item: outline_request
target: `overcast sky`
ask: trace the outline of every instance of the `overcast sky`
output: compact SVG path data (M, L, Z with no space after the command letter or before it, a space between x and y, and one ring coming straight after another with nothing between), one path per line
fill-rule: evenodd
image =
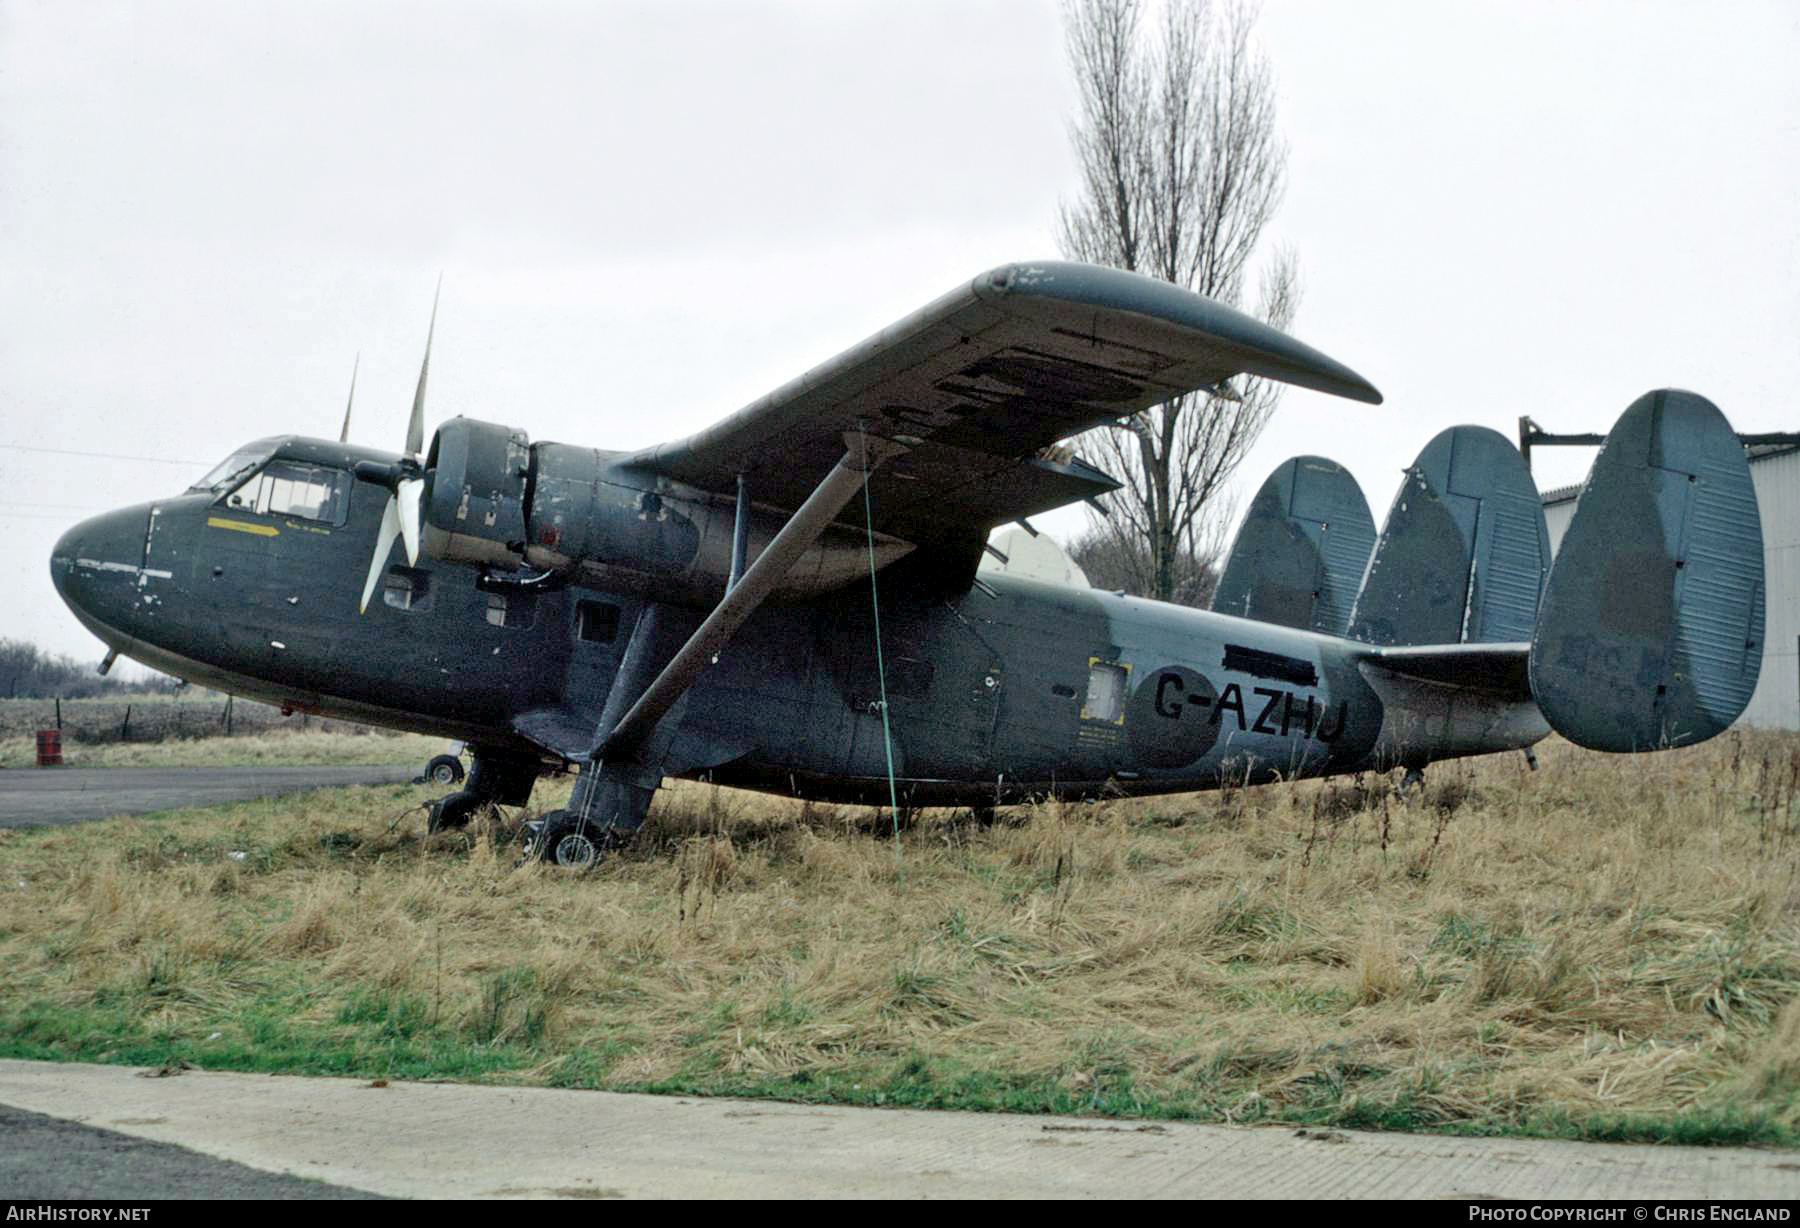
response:
M1066 130L1073 106L1056 5L1039 1L628 3L5 0L0 6L0 446L0 634L89 657L101 650L53 596L46 556L63 529L96 510L176 492L243 441L287 431L335 437L358 351L357 441L399 447L437 275L444 274L427 424L460 413L522 427L534 438L629 449L684 435L723 416L988 267L1053 254L1056 206L1077 188ZM1471 421L1514 435L1521 412L1554 431L1603 430L1638 393L1670 384L1706 393L1744 430L1800 430L1800 4L1268 0L1258 30L1280 83L1280 126L1291 147L1288 194L1269 236L1297 250L1306 290L1293 332L1372 379L1388 402L1373 408L1293 390L1238 481L1245 494L1289 454L1319 452L1349 465L1382 518L1404 467L1437 430ZM1580 481L1589 453L1541 453L1541 486ZM185 462L75 458L26 446Z

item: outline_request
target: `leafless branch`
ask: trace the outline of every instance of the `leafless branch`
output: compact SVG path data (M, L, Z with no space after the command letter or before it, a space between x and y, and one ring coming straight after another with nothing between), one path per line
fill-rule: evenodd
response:
M1142 0L1066 0L1064 30L1081 106L1070 131L1084 183L1079 198L1059 211L1059 243L1069 257L1155 275L1236 307L1243 304L1246 278L1285 188L1286 147L1276 132L1274 83L1267 61L1252 44L1256 10L1240 0L1166 0L1151 29ZM1216 555L1223 526L1218 495L1273 413L1280 387L1252 377L1239 382L1240 401L1193 393L1146 412L1124 430L1110 424L1086 437L1086 445L1125 487L1108 499L1111 517L1092 519L1089 542L1110 546L1131 591L1173 601L1211 587L1198 579ZM1279 328L1291 322L1301 292L1294 254L1284 248L1271 253L1258 274L1257 314Z

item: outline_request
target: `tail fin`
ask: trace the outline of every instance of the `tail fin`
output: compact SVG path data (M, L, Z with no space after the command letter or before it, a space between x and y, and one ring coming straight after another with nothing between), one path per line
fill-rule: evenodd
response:
M1760 517L1743 447L1718 409L1702 396L1666 389L1636 400L1615 425L1594 463L1552 571L1529 659L1533 696L1552 727L1581 746L1608 751L1646 750L1701 742L1726 728L1744 711L1760 674L1764 617L1763 558Z
M1267 623L1343 636L1348 626L1352 604L1375 541L1375 529L1367 501L1352 475L1336 462L1307 455L1282 463L1259 489L1238 532L1212 600L1212 610Z
M1427 445L1407 474L1390 512L1357 598L1349 630L1350 638L1378 645L1419 645L1520 642L1530 639L1551 555L1541 502L1521 456L1509 440L1488 428L1459 426L1441 433Z

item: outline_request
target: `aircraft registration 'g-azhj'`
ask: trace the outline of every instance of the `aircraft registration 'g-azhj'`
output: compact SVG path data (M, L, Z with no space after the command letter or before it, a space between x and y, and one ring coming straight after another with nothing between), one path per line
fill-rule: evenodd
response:
M671 775L834 800L985 806L1041 795L1145 794L1393 767L1530 746L1553 730L1588 748L1632 752L1698 742L1726 728L1746 705L1760 670L1763 613L1761 527L1742 447L1717 409L1696 394L1655 391L1628 408L1601 450L1553 567L1538 495L1517 451L1492 430L1460 426L1432 440L1410 470L1379 536L1355 480L1332 462L1306 456L1281 466L1255 497L1209 612L977 570L991 528L1116 488L1110 477L1053 445L1074 433L1246 373L1375 404L1376 388L1323 353L1209 299L1138 275L1069 263L1038 263L994 269L698 435L631 454L527 439L520 429L455 417L423 448L423 369L404 455L291 435L248 444L184 494L89 519L54 546L52 577L74 614L112 649L185 679L293 708L467 740L475 757L467 784L432 807L433 828L461 825L482 805L523 805L543 772L579 769L570 803L533 826L532 851L558 864L585 865L640 824L659 784Z

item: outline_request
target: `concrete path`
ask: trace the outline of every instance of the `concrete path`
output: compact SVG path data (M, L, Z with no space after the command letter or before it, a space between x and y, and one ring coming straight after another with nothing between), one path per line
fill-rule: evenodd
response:
M253 767L207 768L23 768L0 771L0 827L48 826L187 807L204 806L321 788L406 782L418 774L420 767Z
M0 1061L0 1103L183 1148L258 1169L308 1178L347 1190L417 1198L1107 1198L1800 1199L1800 1152L1563 1143L919 1111L812 1107L773 1103L437 1084L372 1085L364 1081L187 1072L155 1079L128 1067ZM0 1191L0 1197L45 1197L26 1188Z

